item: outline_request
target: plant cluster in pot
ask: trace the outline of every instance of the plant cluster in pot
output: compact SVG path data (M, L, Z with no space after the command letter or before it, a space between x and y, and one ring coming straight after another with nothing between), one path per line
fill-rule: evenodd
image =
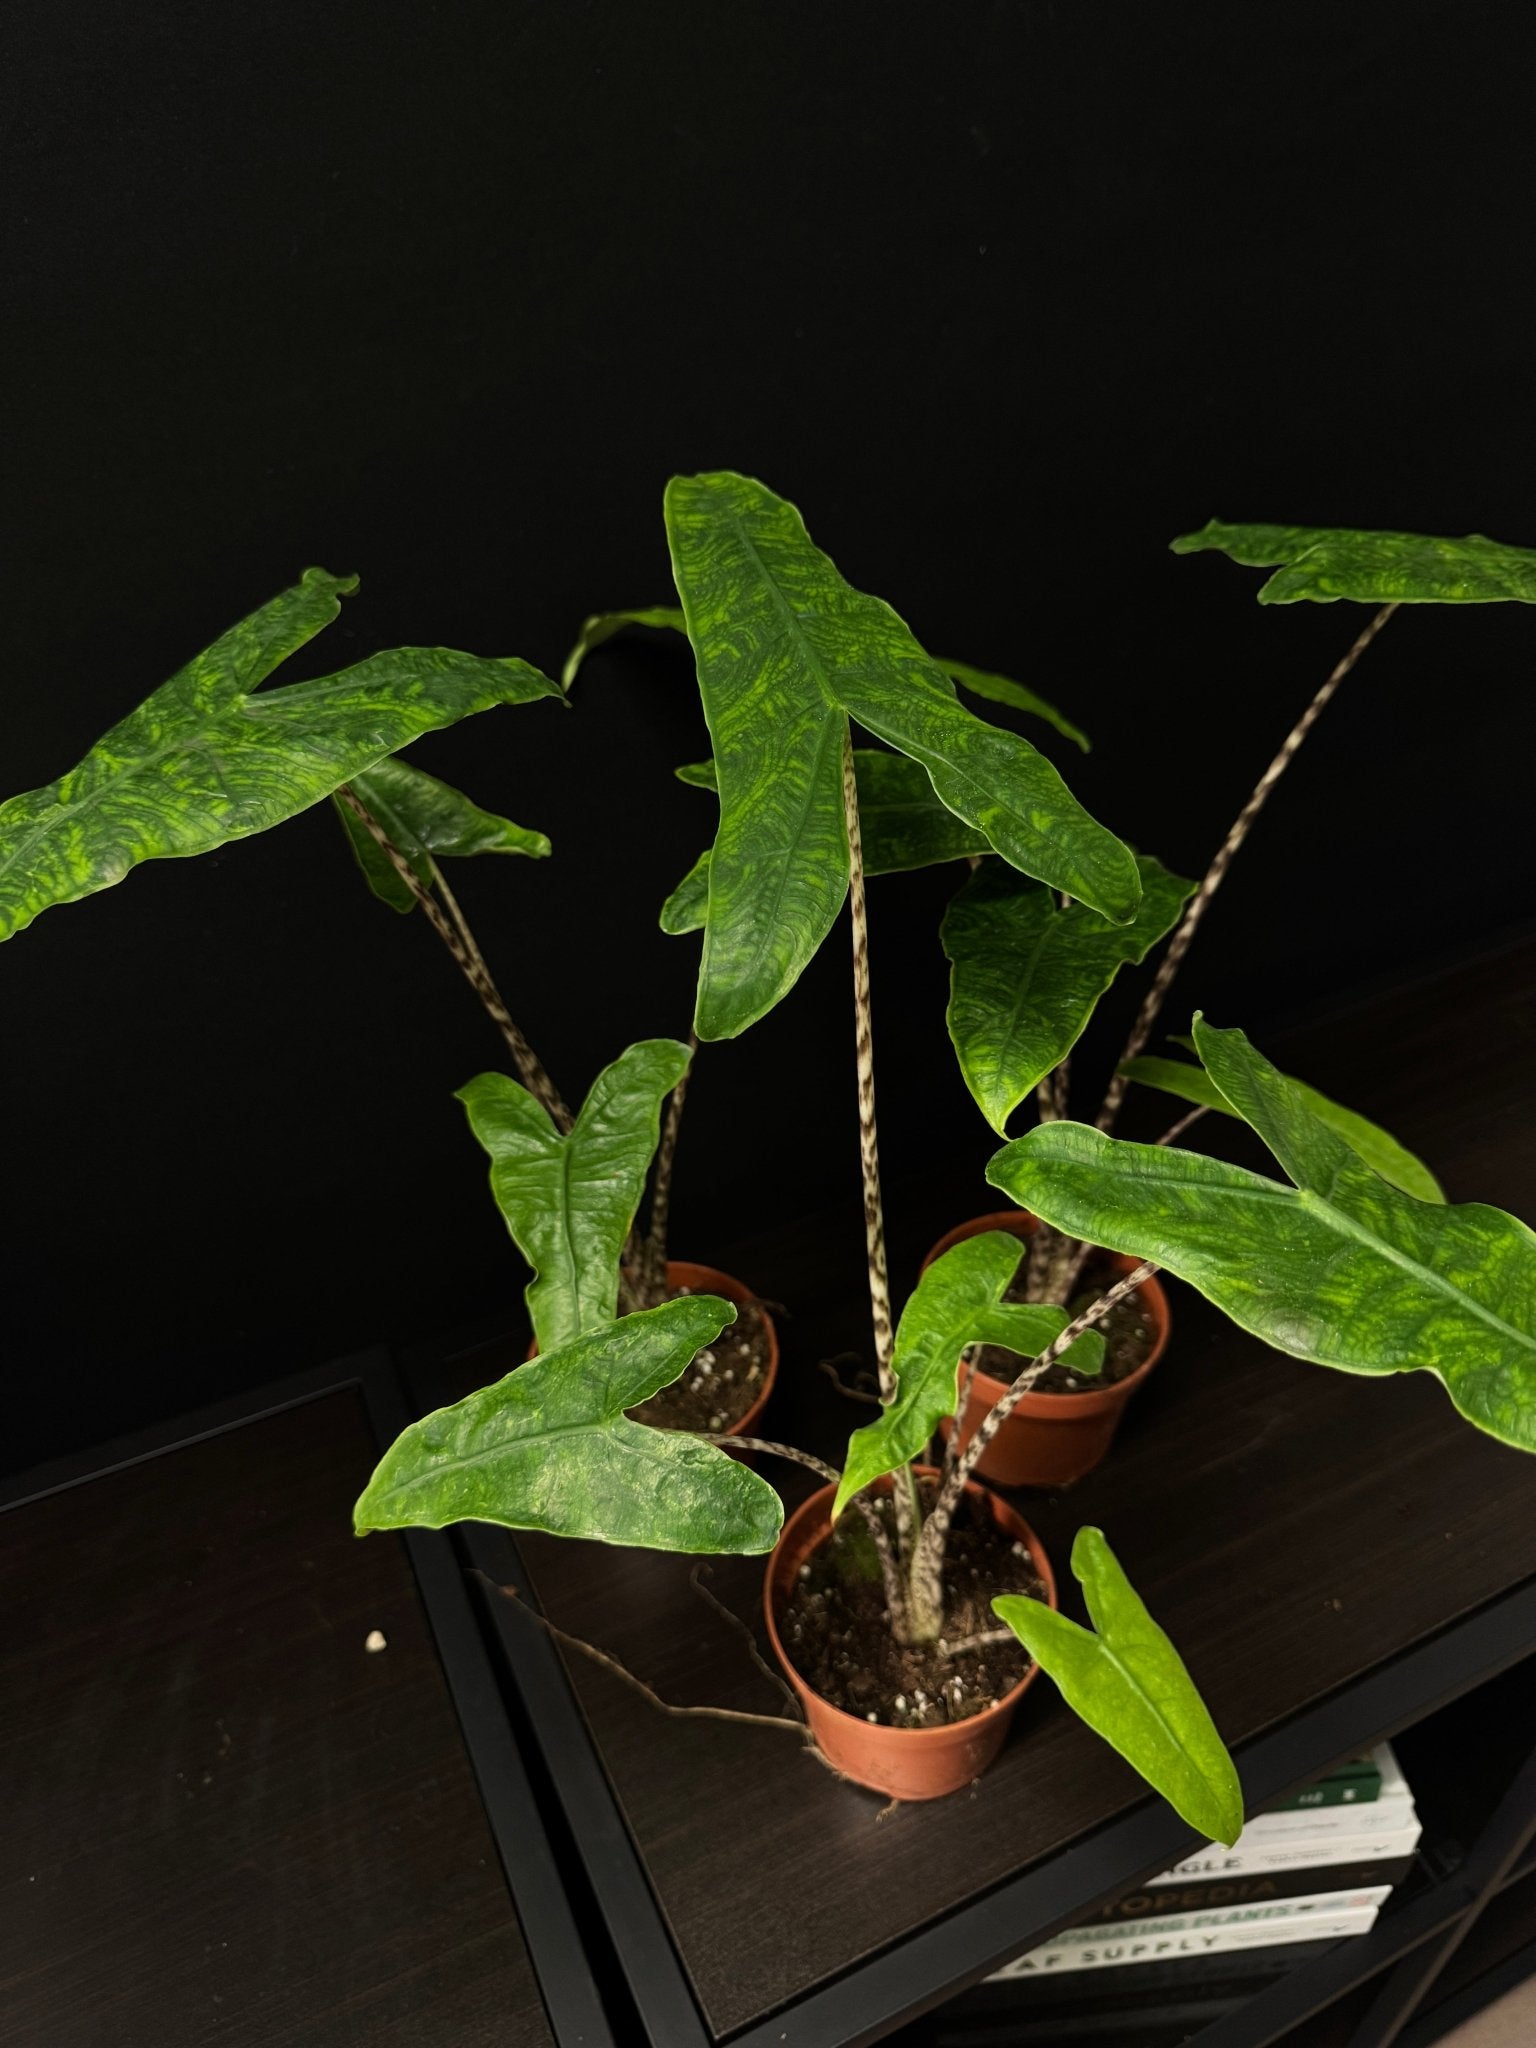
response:
M810 541L795 509L752 480L721 472L670 485L667 534L712 742L721 824L703 873L698 1038L733 1038L785 996L848 902L852 935L858 1123L880 1414L850 1438L841 1470L792 1445L649 1424L644 1409L735 1322L737 1305L714 1291L636 1301L635 1205L693 1047L651 1039L620 1056L572 1117L506 1012L432 859L491 831L439 785L404 796L386 764L411 738L473 711L560 694L527 664L404 649L320 682L260 691L279 662L333 617L343 582L314 572L196 659L58 783L0 805L0 939L51 906L116 882L139 860L200 851L273 824L334 793L448 946L503 1035L520 1078L482 1077L463 1092L507 1220L531 1261L540 1355L462 1402L411 1425L385 1455L357 1507L357 1528L438 1527L463 1518L692 1554L770 1554L767 1611L823 1752L851 1777L902 1797L937 1796L982 1767L1034 1666L1201 1832L1230 1841L1242 1821L1236 1775L1198 1691L1096 1529L1080 1530L1072 1555L1092 1628L1056 1611L1049 1565L1029 1531L974 1476L1007 1416L1058 1362L1089 1378L1102 1368L1104 1319L1163 1265L1283 1351L1355 1373L1431 1370L1470 1421L1515 1445L1536 1448L1536 1238L1502 1211L1430 1201L1383 1173L1382 1135L1272 1068L1242 1035L1196 1022L1179 1090L1245 1120L1275 1154L1285 1182L1175 1148L1133 1145L1057 1116L1003 1147L987 1177L1059 1233L1138 1262L1083 1308L1014 1298L1025 1247L1011 1229L970 1234L931 1261L893 1326L878 1168L861 807L879 775L851 744L854 723L889 747L924 809L958 821L970 845L1121 930L1141 916L1148 870L1086 813L1041 754L961 706L950 665L933 662L890 608L850 587ZM1221 528L1229 553L1279 564L1289 594L1404 599L1536 595L1536 558L1489 543ZM960 1398L955 1359L993 1344L1020 1367L968 1442L954 1429L937 1466L925 1454ZM743 1446L810 1466L827 1484L786 1526L777 1492L722 1445ZM839 1665L836 1635L860 1649Z
M777 1496L759 1475L721 1457L718 1437L663 1438L632 1423L634 1402L732 1314L724 1300L676 1302L597 1326L401 1436L358 1505L358 1527L435 1526L466 1517L687 1553L772 1551L765 1589L766 1621L824 1756L857 1781L901 1798L935 1796L969 1780L994 1750L1035 1658L1080 1713L1205 1833L1228 1840L1240 1822L1233 1768L1188 1675L1095 1530L1081 1530L1072 1556L1095 1628L1086 1630L1053 1609L1048 1566L1031 1534L976 1484L978 1463L1018 1402L1060 1361L1091 1378L1104 1357L1098 1324L1151 1276L1153 1260L1120 1239L1135 1236L1251 1328L1259 1317L1280 1347L1357 1372L1432 1366L1470 1419L1517 1443L1536 1441L1530 1336L1513 1337L1490 1382L1471 1370L1470 1349L1513 1270L1530 1273L1531 1235L1501 1216L1497 1264L1471 1255L1489 1212L1435 1208L1395 1193L1242 1034L1195 1024L1202 1076L1276 1151L1294 1188L1168 1147L1133 1147L1057 1118L1003 1149L988 1176L1064 1233L1101 1239L1138 1262L1076 1314L1058 1303L1012 1299L1025 1247L1013 1229L968 1233L929 1263L893 1330L886 1275L875 1122L859 772L848 726L855 720L923 769L934 795L1033 880L1125 925L1137 919L1147 871L1083 811L1033 749L973 717L893 612L845 584L787 505L750 480L727 474L674 481L666 501L673 562L713 743L721 824L703 876L699 1035L734 1036L784 996L848 900L853 943L856 1068L879 1418L854 1433L840 1471L797 1447L752 1439L752 1448L812 1467L828 1483L782 1527ZM955 1359L985 1343L1023 1362L974 1435L928 1466L923 1452L959 1400ZM1250 1226L1257 1201L1308 1220L1304 1259L1282 1266L1275 1240ZM1163 1189L1174 1178L1231 1209L1213 1232L1191 1207L1187 1234ZM1429 1303L1450 1302L1435 1356L1408 1355ZM1349 1196L1336 1210L1303 1175L1313 1168ZM1103 1189L1117 1204L1104 1231L1085 1222ZM1358 1211L1377 1217L1380 1239L1361 1245Z
M1195 1106L1158 1141L1169 1144L1209 1108L1227 1107L1199 1068L1145 1054L1180 966L1239 849L1315 721L1396 608L1388 600L1354 639L1284 739L1220 846L1198 887L1141 856L1142 898L1135 918L1118 924L993 860L981 861L947 908L940 935L952 972L947 1024L966 1084L992 1129L1003 1139L1022 1104L1033 1102L1038 1124L1068 1120L1074 1083L1073 1054L1099 1003L1124 969L1139 966L1168 941L1095 1112L1094 1128L1113 1131L1130 1079L1169 1089ZM1015 1407L979 1465L983 1475L1008 1485L1063 1486L1081 1478L1105 1456L1127 1407L1165 1353L1170 1335L1170 1305L1158 1281L1150 1280L1106 1325L1107 1365L1092 1380L1060 1366ZM1068 1304L1092 1299L1099 1281L1126 1270L1131 1260L1021 1210L984 1216L945 1235L930 1258L967 1233L987 1228L1010 1228L1025 1237L1030 1253L1016 1288L1020 1299ZM1350 1123L1347 1134L1388 1178L1423 1199L1442 1199L1433 1175L1384 1132L1313 1094L1313 1104ZM958 1424L967 1442L1006 1388L985 1352L961 1364L969 1389ZM1246 559L1274 530L1213 525L1173 542L1176 553L1217 545ZM1293 584L1282 596L1308 594Z

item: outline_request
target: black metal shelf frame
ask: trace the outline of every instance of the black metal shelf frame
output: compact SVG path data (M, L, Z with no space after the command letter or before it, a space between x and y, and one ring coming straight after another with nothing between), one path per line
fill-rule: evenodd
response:
M604 2007L558 1861L514 1737L500 1685L460 1563L448 1536L413 1530L403 1537L552 2032L561 2048L617 2048L618 2037ZM0 1513L333 1394L354 1390L362 1402L377 1446L381 1451L412 1418L400 1377L388 1352L373 1349L276 1382L0 1483Z

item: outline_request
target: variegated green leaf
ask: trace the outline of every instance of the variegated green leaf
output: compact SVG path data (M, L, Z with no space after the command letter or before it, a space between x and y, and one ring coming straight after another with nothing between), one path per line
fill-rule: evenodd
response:
M1443 1203L1445 1194L1426 1165L1382 1128L1291 1076L1286 1077L1316 1116L1338 1134L1371 1167L1394 1186L1421 1201ZM1121 1067L1131 1079L1157 1088L1182 1100L1230 1115L1237 1114L1202 1066L1144 1054Z
M1010 678L951 659L936 656L937 664L957 683L974 694L1041 718L1085 753L1091 751L1091 744L1086 735L1054 706L1029 687Z
M1425 1370L1442 1380L1456 1408L1479 1428L1523 1449L1536 1449L1536 1237L1520 1220L1490 1206L1428 1204L1406 1195L1375 1173L1241 1034L1196 1023L1198 1051L1225 1099L1265 1139L1296 1187L1181 1149L1125 1143L1066 1121L1043 1125L1008 1144L988 1166L988 1178L1048 1222L1076 1237L1158 1263L1193 1284L1239 1325L1294 1356L1363 1375Z
M194 855L280 824L425 733L489 707L560 695L555 685L526 663L434 649L399 649L374 656L336 675L257 692L279 663L327 624L356 582L310 569L303 580L225 634L111 730L68 775L0 805L0 940L23 929L44 910L115 884L142 860Z
M697 1025L705 1039L737 1035L786 994L830 928L847 890L847 846L841 807L841 763L848 717L924 766L943 804L981 832L1009 862L1125 921L1135 913L1139 892L1133 857L1075 802L1053 767L1017 736L987 725L960 706L952 684L887 605L854 589L811 542L796 509L751 479L721 472L671 480L666 500L669 541L719 778L721 817L711 861Z
M939 803L925 770L904 756L876 749L856 749L854 755L865 869L870 876L907 871L991 850L985 836ZM707 906L709 855L706 851L669 898L661 914L662 928L672 934L703 927ZM713 760L679 768L675 774L693 787L716 787Z
M682 633L685 629L682 612L674 607L650 607L591 615L585 620L578 638L562 669L561 686L568 693L587 656L628 625L669 629Z
M486 852L543 857L551 852L548 838L486 811L451 786L398 759L387 759L351 779L351 788L408 861L424 885L431 885L434 857L466 857ZM373 893L393 909L408 914L416 901L379 845L350 808L335 798L335 807L361 871Z
M995 1131L1004 1136L1008 1117L1071 1050L1122 964L1138 962L1171 928L1196 884L1170 873L1149 856L1137 861L1142 887L1141 906L1132 922L1117 925L1076 903L1060 908L1052 892L995 861L984 862L951 902L942 925L942 942L952 967L947 1023L967 1086Z
M1093 1627L1091 1631L1037 1601L1016 1594L995 1597L992 1607L1056 1684L1075 1713L1108 1742L1200 1833L1231 1847L1244 1826L1242 1792L1235 1766L1193 1681L1173 1645L1131 1585L1100 1530L1091 1526L1080 1529L1072 1547L1072 1568L1083 1589Z
M1217 549L1244 566L1277 568L1257 594L1264 604L1347 599L1374 604L1394 603L1536 602L1536 551L1493 541L1478 534L1455 539L1387 531L1230 524L1212 519L1204 528L1176 539L1171 545L1176 554Z
M632 1045L597 1077L569 1134L561 1134L529 1092L503 1074L483 1073L457 1092L468 1113L471 1128L491 1159L491 1189L510 1233L535 1273L525 1295L539 1349L546 1352L613 1318L618 1302L620 1257L639 1204L658 1139L661 1103L689 1065L689 1047L676 1041L657 1038Z
M893 1363L898 1395L875 1421L853 1433L834 1505L834 1519L859 1490L919 1456L941 1420L955 1411L960 1354L972 1343L997 1345L1026 1361L1037 1356L1066 1328L1067 1312L1057 1306L1006 1303L1003 1297L1015 1275L1024 1247L1011 1233L991 1231L963 1240L927 1267L903 1311L896 1336ZM1105 1347L1101 1331L1089 1330L1063 1356L1075 1371L1091 1376L1101 1369Z
M743 1463L686 1433L655 1429L628 1419L626 1413L678 1378L698 1351L735 1318L735 1308L715 1296L686 1296L598 1327L519 1367L502 1380L409 1426L384 1455L354 1511L358 1532L475 1520L603 1542L688 1553L760 1554L773 1548L782 1522L782 1504L770 1485Z
M706 850L697 860L663 904L659 919L661 929L670 935L682 935L702 928L706 918L708 899L710 853Z

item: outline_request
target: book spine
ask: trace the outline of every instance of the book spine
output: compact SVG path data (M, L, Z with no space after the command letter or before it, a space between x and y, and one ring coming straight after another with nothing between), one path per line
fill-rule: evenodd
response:
M988 1980L965 1996L996 2011L1010 1992L1019 2000L1000 2009L1034 2015L1065 2008L1077 2012L1090 2005L1097 2009L1128 1995L1135 1997L1138 2011L1161 2010L1173 1996L1205 1995L1227 1999L1250 1996L1276 1977L1313 1960L1333 1946L1327 1939L1268 1943L1258 1947L1177 1959L1170 1963L1151 1961L1119 1967L1107 1976L1099 1972L1017 1973L1001 1984Z
M1194 1880L1213 1880L1286 1869L1319 1868L1378 1859L1396 1859L1415 1850L1421 1830L1416 1818L1410 1825L1396 1832L1371 1835L1358 1834L1275 1842L1250 1842L1246 1833L1237 1849L1210 1848L1193 1855L1150 1882L1157 1886Z
M1136 1934L1148 1936L1190 1933L1210 1927L1265 1926L1288 1922L1294 1925L1341 1913L1378 1908L1391 1895L1391 1885L1375 1885L1342 1892L1309 1893L1287 1899L1162 1915L1137 1924ZM1086 1924L1066 1929L1054 1937L1051 1945L1078 1945L1101 1942L1107 1937L1102 1925Z
M1297 1942L1298 1922L1293 1918L1285 1921L1210 1928L1158 1936L1141 1930L1088 1943L1051 1942L1012 1962L988 1980L1047 1977L1077 1971L1182 1959ZM1307 1941L1333 1940L1366 1934L1376 1918L1376 1907L1333 1913L1318 1913L1302 1922Z
M1091 1918L1098 1925L1134 1923L1179 1912L1201 1911L1266 1903L1289 1897L1349 1891L1368 1886L1393 1886L1402 1881L1412 1869L1411 1853L1379 1861L1369 1860L1333 1866L1306 1866L1287 1870L1177 1883L1148 1884L1101 1907Z
M1278 1813L1308 1811L1323 1807L1373 1803L1380 1797L1381 1781L1379 1772L1373 1770L1368 1775L1330 1778L1313 1783L1269 1810Z

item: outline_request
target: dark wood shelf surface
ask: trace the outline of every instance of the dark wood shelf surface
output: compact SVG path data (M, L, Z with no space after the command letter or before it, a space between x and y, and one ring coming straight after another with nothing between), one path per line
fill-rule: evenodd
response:
M0 2035L13 2048L190 2048L190 2044L310 2048L538 2048L553 2040L405 1548L397 1537L353 1538L349 1509L377 1453L356 1388L331 1393L0 1513L0 1783L4 1783L5 1851L0 1876ZM375 1629L388 1648L364 1648Z
M1109 1462L1068 1494L1019 1496L1061 1567L1080 1524L1100 1523L1194 1669L1223 1731L1235 1745L1285 1721L1536 1575L1535 1472L1527 1458L1465 1426L1427 1373L1370 1381L1279 1358L1176 1286L1170 1354L1134 1405ZM1041 1685L1028 1694L1004 1756L968 1795L882 1814L879 1800L828 1778L787 1733L664 1718L584 1659L568 1657L570 1676L680 1957L716 2037L758 2021L1084 1836L1140 1800L1139 1781ZM1526 945L1265 1047L1312 1083L1379 1120L1433 1163L1451 1196L1536 1214L1536 948ZM556 1621L621 1659L669 1700L772 1712L781 1705L735 1633L695 1593L685 1560L528 1538L520 1542L532 1589ZM779 1389L761 1433L833 1454L862 1416L817 1373L817 1360L866 1351L856 1210L742 1248L680 1247L730 1266L768 1297L792 1304ZM895 1284L907 1285L926 1246L955 1221L999 1205L975 1168L986 1152L891 1203ZM711 1566L711 1587L744 1620L757 1621L762 1564L722 1558ZM449 1373L456 1392L515 1362L515 1340L457 1356ZM1234 1129L1208 1141L1241 1157L1248 1135ZM798 1498L797 1475L783 1467L771 1475Z

